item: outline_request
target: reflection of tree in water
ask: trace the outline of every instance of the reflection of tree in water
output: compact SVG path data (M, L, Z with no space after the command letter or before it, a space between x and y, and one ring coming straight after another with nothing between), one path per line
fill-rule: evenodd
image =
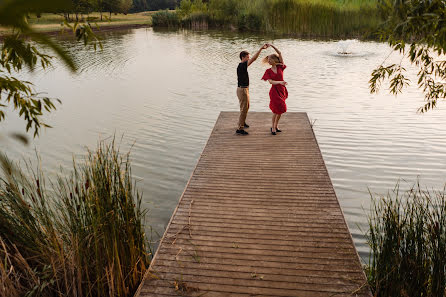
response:
M273 33L251 32L247 32L235 30L234 31L228 30L219 30L215 29L201 30L179 29L158 28L154 27L153 32L160 36L164 35L169 36L176 35L180 38L187 40L193 36L206 36L220 42L227 43L225 42L232 41L243 42L243 40L248 40L254 42L258 42L262 43L266 39L274 39L279 38L279 35Z

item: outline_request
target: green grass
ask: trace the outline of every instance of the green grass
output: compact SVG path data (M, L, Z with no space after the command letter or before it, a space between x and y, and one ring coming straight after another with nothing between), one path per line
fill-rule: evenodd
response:
M65 174L49 181L40 169L33 170L28 166L25 173L5 158L1 158L3 170L0 186L0 263L0 295L7 297L32 296L67 296L71 297L84 296L133 296L149 264L149 247L143 227L145 213L141 207L141 195L134 189L128 155L121 155L112 144L101 143L96 152L90 152L84 162L74 162L72 174L68 178Z
M97 24L101 27L116 26L143 25L152 26L152 16L154 12L147 11L145 12L123 15L125 14L118 14L116 15L112 14L111 19L108 13L103 13L103 20L100 19L100 13L96 12L85 15L79 15L79 21L89 21L93 24ZM35 29L39 31L46 32L58 31L61 30L61 25L64 21L64 16L61 14L43 13L39 19L35 14L31 14L28 19L29 24ZM71 14L70 16L72 25L75 20L75 15ZM0 33L8 31L8 30L0 28Z
M367 237L371 250L369 264L366 270L370 287L375 296L437 297L445 296L446 277L446 190L434 192L423 190L418 184L406 192L399 192L399 186L385 197L379 198L374 198L371 212L369 216L369 230Z

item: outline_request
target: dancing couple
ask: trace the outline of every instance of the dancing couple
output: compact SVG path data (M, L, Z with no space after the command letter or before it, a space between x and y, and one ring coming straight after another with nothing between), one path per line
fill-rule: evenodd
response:
M262 61L272 66L264 72L262 80L268 81L271 85L271 88L269 94L270 98L270 102L269 106L273 114L272 119L272 125L270 131L273 136L282 131L278 127L278 123L282 114L286 112L287 109L285 101L288 97L288 93L286 87L287 83L283 79L283 71L286 69L281 52L272 44L265 44L251 58L249 52L243 50L240 54L241 61L237 68L238 86L237 91L237 95L240 105L240 116L236 133L240 135L246 135L250 134L244 129L250 126L246 123L246 119L249 107L249 81L248 68L259 56L262 50L272 47L277 53L266 56Z

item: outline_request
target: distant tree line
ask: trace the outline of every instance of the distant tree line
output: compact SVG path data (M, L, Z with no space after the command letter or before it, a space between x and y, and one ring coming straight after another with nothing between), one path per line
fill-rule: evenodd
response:
M133 12L137 12L151 10L176 9L174 8L178 7L181 0L133 0L133 6L131 10Z
M179 4L181 0L70 0L71 5L66 7L62 10L59 8L53 11L36 11L38 18L42 12L47 12L62 13L67 21L80 20L82 15L87 15L93 12L100 12L102 21L102 13L109 13L110 17L111 17L113 13L121 13L138 12L152 10L175 9Z
M61 9L60 7L52 11L44 10L46 11L36 11L38 17L40 17L40 13L44 12L48 12L59 13L63 14L66 20L70 21L74 19L78 21L81 16L87 14L94 12L101 12L101 21L103 12L109 13L111 18L112 13L122 13L126 14L130 11L133 5L133 0L70 0L70 5L66 5Z

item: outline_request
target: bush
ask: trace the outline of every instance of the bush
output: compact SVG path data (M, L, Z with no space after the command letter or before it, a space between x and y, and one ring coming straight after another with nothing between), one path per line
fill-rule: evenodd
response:
M0 259L0 297L37 296L45 297L62 296L76 297L81 296L133 296L149 264L149 248L143 226L145 213L141 208L141 195L133 189L129 159L129 155L122 157L112 144L101 143L96 152L90 152L85 162L78 164L74 163L71 176L47 180L41 170L34 171L28 166L27 175L4 157L0 158L3 169L3 177L0 181Z
M191 13L188 17L184 18L181 22L183 26L195 29L207 29L209 24L209 20L210 20L209 16L207 13L197 12L195 13Z
M371 213L369 217L369 231L367 239L371 249L369 264L366 270L370 287L375 296L438 297L445 296L446 280L445 276L446 264L446 191L431 192L422 190L418 184L408 191L400 194L398 185L394 193L380 199L374 199Z
M163 10L165 11L159 11L152 15L152 23L153 27L178 27L180 24L180 20L176 12L170 12L167 10Z
M263 24L261 16L251 13L242 13L238 15L237 23L238 29L242 31L246 30L255 31L261 30L263 28Z

